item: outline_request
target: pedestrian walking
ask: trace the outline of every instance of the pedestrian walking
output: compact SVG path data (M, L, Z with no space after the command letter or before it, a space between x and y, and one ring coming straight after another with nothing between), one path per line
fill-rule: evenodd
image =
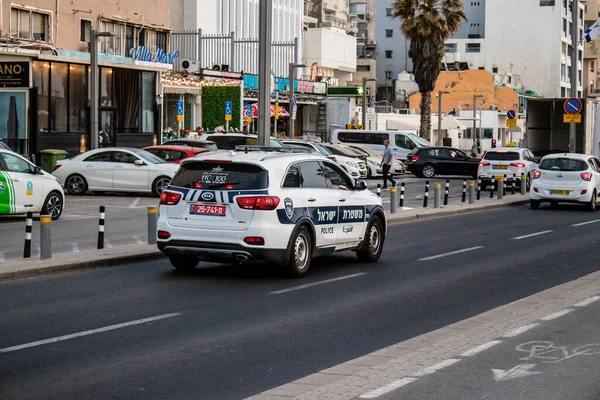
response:
M482 152L481 143L479 138L477 138L475 142L473 144L471 151L473 157L475 158L479 158Z
M383 190L387 190L387 182L388 180L392 183L392 187L396 187L396 182L388 175L392 165L393 155L389 140L385 140L383 143L385 147L384 152L381 163L380 162L380 167L382 167L383 175Z

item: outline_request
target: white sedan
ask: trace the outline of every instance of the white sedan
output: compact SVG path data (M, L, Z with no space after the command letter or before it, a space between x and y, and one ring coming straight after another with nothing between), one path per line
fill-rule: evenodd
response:
M595 211L600 191L600 161L595 156L580 154L554 154L546 156L542 159L538 169L534 171L530 195L530 207L537 210L542 202L548 202L553 206L560 202L579 203L586 204L590 211Z
M102 148L88 151L70 159L58 161L54 169L53 174L67 190L71 195L82 195L89 191L128 192L152 193L159 195L166 188L178 169L178 165L170 163L143 150L132 148Z

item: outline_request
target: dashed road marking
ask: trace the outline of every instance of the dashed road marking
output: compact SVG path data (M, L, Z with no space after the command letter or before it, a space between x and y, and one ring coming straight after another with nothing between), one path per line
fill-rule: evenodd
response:
M289 288L271 292L268 294L273 295L277 295L304 289L326 284L343 280L351 279L368 274L365 272L361 272L363 273L358 273L339 277L320 281L302 285L296 286Z
M514 329L508 332L501 337L510 338L515 337L525 332L538 326L540 325L537 323L532 323Z
M543 231L530 234L516 237L513 238L513 240L519 240L528 238L542 235L547 234L553 232L553 230L545 230L547 231Z
M403 378L399 380L393 382L387 385L364 394L358 397L364 399L373 399L381 396L411 383L419 379L417 378L412 378Z
M419 377L427 375L432 374L438 371L454 364L460 361L460 359L448 359L432 366L424 368L415 374L413 375Z
M595 219L597 220L593 220L580 223L570 225L573 227L585 226L586 225L600 222L600 219Z
M104 241L104 247L107 248L113 248L113 245L108 241L110 240L106 239Z
M80 251L78 243L71 243L72 252L75 253L79 253Z
M432 256L419 259L419 261L427 261L453 255L459 254L476 250L483 248L485 246L474 246L476 247L472 247L464 249L454 251L440 254Z
M178 316L182 314L178 312L176 313L171 313L127 322L90 330L80 332L61 336L52 338L4 348L0 349L0 353L7 353L29 348L76 338L123 328L142 324L155 321Z
M502 341L498 340L493 340L473 348L460 355L463 357L469 357L475 355L492 347L498 344L502 343Z
M574 306L579 307L581 307L586 306L599 300L600 300L600 296L593 296L574 305Z
M571 312L575 310L573 309L568 308L560 311L541 318L541 320L546 321L554 320Z
M133 201L129 206L129 208L136 208L136 207L140 201L142 199L139 197L134 200Z
M137 235L133 235L132 237L137 244L144 244L144 240L143 242Z

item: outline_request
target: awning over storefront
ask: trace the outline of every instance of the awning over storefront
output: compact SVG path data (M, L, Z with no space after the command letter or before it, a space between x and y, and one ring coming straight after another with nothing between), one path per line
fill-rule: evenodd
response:
M163 93L168 94L186 94L201 95L201 87L183 86L178 86L164 85L163 83Z

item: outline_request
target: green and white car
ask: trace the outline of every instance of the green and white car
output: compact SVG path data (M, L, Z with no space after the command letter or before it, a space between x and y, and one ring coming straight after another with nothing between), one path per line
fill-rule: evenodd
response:
M47 173L18 154L12 151L0 148L0 215L24 214L28 212L38 213L51 216L55 220L61 216L64 207L65 199L64 192L58 180L52 175Z

